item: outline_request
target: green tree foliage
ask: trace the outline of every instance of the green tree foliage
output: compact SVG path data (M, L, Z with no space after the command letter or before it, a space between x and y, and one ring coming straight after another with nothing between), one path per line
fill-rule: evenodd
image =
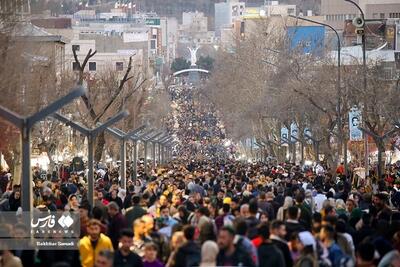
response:
M205 56L207 57L200 56L196 63L199 68L204 69L210 71L213 69L214 63L215 60L211 57L209 56Z
M190 68L190 62L184 58L180 57L175 59L171 65L171 70L174 72L180 71L181 70Z

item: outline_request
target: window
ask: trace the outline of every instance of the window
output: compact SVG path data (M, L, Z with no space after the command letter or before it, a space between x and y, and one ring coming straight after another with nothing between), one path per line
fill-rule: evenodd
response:
M96 62L89 62L89 71L96 71Z
M294 8L288 8L288 13L289 15L293 15L294 13Z
M75 51L80 51L80 45L72 45L72 50Z
M156 49L156 40L151 40L150 43L150 49Z
M385 18L385 13L380 13L380 18L383 19Z
M79 68L79 64L77 62L73 62L72 65L73 71L79 71L80 69Z
M123 62L116 62L116 70L119 71L123 71Z
M392 80L393 78L392 73L392 69L390 68L384 68L383 71L383 76L385 80Z

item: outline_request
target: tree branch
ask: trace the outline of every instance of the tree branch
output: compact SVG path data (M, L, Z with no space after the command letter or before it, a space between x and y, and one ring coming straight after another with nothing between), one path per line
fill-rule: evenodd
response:
M119 86L116 91L111 97L110 99L103 108L102 110L94 120L94 121L96 124L107 111L120 94L123 90L124 85L127 81L133 77L134 76L132 76L128 78L128 76L132 68L132 56L130 56L128 66L123 78L120 83Z
M89 50L82 64L82 66L78 58L76 51L76 49L72 49L74 58L76 63L78 64L79 72L79 76L78 85L83 85L84 75L84 70L87 63L89 59L95 55L97 51L94 51L92 54L92 49L89 49ZM88 110L90 115L93 120L97 117L96 113L93 108L93 107L90 102L88 96L85 94L81 96L81 98L85 105Z

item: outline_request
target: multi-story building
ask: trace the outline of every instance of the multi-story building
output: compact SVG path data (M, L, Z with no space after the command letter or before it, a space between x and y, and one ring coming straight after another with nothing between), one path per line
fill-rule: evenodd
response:
M264 14L266 16L279 16L296 15L296 5L281 4L280 5L278 1L271 1L266 5L262 7L262 13L260 14Z
M186 44L199 44L197 45L213 44L215 40L215 35L213 31L208 31L208 21L207 17L205 17L203 13L195 11L197 12L184 12L182 15L182 19L183 23L179 27L178 31L179 37L179 43Z
M24 51L21 52L22 56L33 64L40 62L42 66L46 66L49 70L45 72L50 76L56 77L58 79L64 70L65 60L65 48L66 40L60 35L53 35L38 27L28 22L20 22L14 26L13 41L22 43L26 43L30 45L24 46Z
M237 0L227 0L227 2L216 3L215 6L215 33L217 37L221 36L221 29L224 28L232 28L234 21L238 19L245 14L245 2L240 2Z
M354 18L354 17L358 16L359 12L354 5L344 1L321 0L321 15L325 16L325 22L328 23L337 29L343 30L345 25L344 21L347 19L349 20ZM366 19L379 19L396 18L400 18L400 2L397 0L355 0L364 12Z
M31 11L30 6L30 0L0 0L0 14L18 15L21 16L29 15Z
M174 54L169 47L170 43L168 40L168 19L159 17L154 14L145 14L133 13L120 8L116 8L106 13L96 13L92 10L80 11L74 14L74 22L72 26L74 33L73 41L80 40L95 40L96 48L101 44L99 39L105 39L110 40L108 43L112 44L113 51L103 51L107 53L115 52L117 57L121 56L117 51L135 50L143 52L139 53L143 56L143 64L156 69L164 62L170 60L169 55ZM172 27L175 23L171 22Z
M182 29L189 31L206 32L208 29L208 20L206 16L204 16L204 13L196 11L197 12L183 12L182 15Z
M390 18L381 20L368 22L365 28L366 44L367 49L371 50L375 49L384 45L384 49L389 50L394 50L400 48L397 44L398 40L397 36L398 36L400 28L399 29L400 19L392 19ZM356 33L356 29L351 20L345 20L345 26L343 32L343 42L345 46L352 46L361 44L361 39Z
M90 49L98 51L90 60L87 66L89 73L96 73L108 71L115 71L123 73L127 68L130 56L132 56L133 68L134 69L138 66L143 66L143 50L135 49L118 49L118 45L123 43L116 37L110 37L92 36L91 38L87 36L88 39L73 40L66 45L66 66L68 70L73 71L78 70L78 66L73 55L73 50L75 50L79 60L82 62Z

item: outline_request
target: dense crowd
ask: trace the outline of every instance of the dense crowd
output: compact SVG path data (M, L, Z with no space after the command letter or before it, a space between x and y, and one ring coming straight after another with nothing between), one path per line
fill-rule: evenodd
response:
M63 166L58 172L44 173L38 168L33 171L35 209L42 211L67 211L80 213L80 240L78 250L1 250L0 267L76 267L142 267L244 266L277 267L345 267L349 266L368 267L400 266L400 169L397 164L387 168L385 177L377 181L370 179L353 179L353 170L348 170L348 176L344 175L344 166L340 165L334 174L321 164L311 168L305 168L288 163L276 164L239 162L229 158L231 152L225 145L225 132L212 106L197 104L192 89L188 86L172 87L170 92L174 104L171 119L167 122L169 130L180 141L175 151L175 160L154 169L149 166L150 173L144 173L143 161L139 163L137 180L128 179L126 188L121 188L118 168L108 170L104 165L95 171L95 199L92 207L88 200L86 171L79 171L74 167ZM21 212L21 194L19 185L14 185L9 173L3 173L0 177L0 211ZM0 223L0 236L4 230L17 238L28 229L22 224L8 225Z
M316 175L304 172L288 164L280 166L230 161L193 161L188 164L176 161L147 175L142 173L135 182L129 182L126 190L120 188L117 176L106 170L103 177L96 182L96 199L93 208L88 205L83 177L71 172L68 180L36 178L34 187L39 194L35 195L36 208L42 210L72 210L81 212L81 238L78 251L2 251L2 266L33 266L116 266L320 266L400 266L400 214L393 201L399 189L399 184L386 182L373 187L367 184L357 187L352 186L346 176ZM18 212L20 192L18 187L6 188L4 181L8 176L4 175L1 180L3 195L2 208ZM19 230L18 225L9 231ZM7 265L7 261L15 263Z
M188 86L178 86L170 88L170 93L173 104L173 115L167 123L167 127L171 133L175 134L180 142L177 147L178 157L188 159L195 158L199 159L208 158L221 158L226 157L229 153L224 145L225 138L225 130L218 118L216 110L211 103L201 103L198 99L198 93L196 87Z

